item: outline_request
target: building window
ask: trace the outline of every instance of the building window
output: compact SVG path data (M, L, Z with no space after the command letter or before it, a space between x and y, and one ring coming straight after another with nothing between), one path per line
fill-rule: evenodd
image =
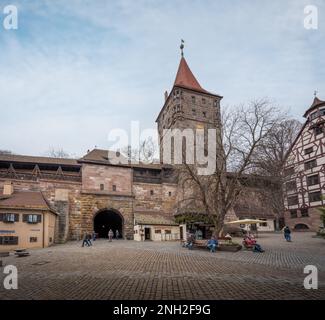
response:
M23 222L26 222L32 224L40 223L42 221L42 217L41 215L33 214L24 214L23 217Z
M168 193L169 198L170 197L172 196L172 192L170 190Z
M12 236L0 236L0 245L18 245L18 237Z
M104 189L104 184L100 184L100 190L103 191Z
M154 195L154 191L152 190L150 190L150 195L153 196Z
M0 215L0 221L2 221L6 223L11 223L18 222L19 220L19 214L5 213L1 214Z
M289 206L296 205L299 203L298 199L298 195L294 195L296 196L292 196L288 197L287 202L288 200L288 204Z
M192 111L193 114L196 114L196 109L193 108Z
M157 234L161 234L161 230L156 229L155 232Z
M203 112L203 117L206 118L206 112Z
M318 112L315 112L310 115L310 119L313 120L317 118L318 114Z
M259 226L262 227L267 227L267 219L259 219L266 222L259 223Z
M319 191L315 192L313 192L309 193L309 202L316 202L321 201L321 192Z
M37 237L30 237L30 243L34 243L37 242Z
M308 148L304 150L305 154L306 155L311 154L313 151L313 147L309 147L311 148Z
M290 181L286 183L286 190L289 191L295 191L297 190L297 186L296 181Z
M292 219L297 218L297 210L291 210L290 212L290 216Z
M294 167L288 167L290 168L286 168L284 171L284 175L286 176L290 176L294 174L295 172Z
M192 103L195 104L196 100L195 96L192 96Z
M165 230L165 234L171 234L171 230Z
M320 116L325 116L325 109L321 109L320 112Z
M307 162L305 162L304 167L305 165L305 170L307 170L311 169L315 167L317 167L317 160L315 159Z
M216 107L218 107L218 100L215 100L214 105Z
M319 181L319 176L318 174L316 175L308 176L307 179L307 185L310 186L319 184L320 180Z
M303 208L305 209L301 209L301 217L309 217L308 208Z
M113 191L116 191L117 189L116 185L113 185L112 188Z
M204 98L202 98L202 104L206 104L206 99Z
M323 132L323 127L320 125L316 125L314 128L314 132L316 136L322 134Z

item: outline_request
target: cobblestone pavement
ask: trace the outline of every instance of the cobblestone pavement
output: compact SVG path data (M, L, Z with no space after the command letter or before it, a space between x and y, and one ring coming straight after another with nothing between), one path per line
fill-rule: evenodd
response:
M325 240L316 238L310 233L293 233L293 243L286 243L281 234L262 234L258 241L267 252L259 254L244 250L236 253L226 252L211 253L201 249L190 251L181 247L178 242L138 242L121 240L110 243L105 240L96 241L93 247L81 247L81 242L73 242L44 249L31 250L31 256L23 258L10 257L2 258L4 265L12 264L18 267L19 283L19 290L6 290L2 287L4 275L0 268L0 299L170 299L325 299ZM314 265L318 266L319 286L318 290L306 290L303 286L304 275L303 270L306 265Z

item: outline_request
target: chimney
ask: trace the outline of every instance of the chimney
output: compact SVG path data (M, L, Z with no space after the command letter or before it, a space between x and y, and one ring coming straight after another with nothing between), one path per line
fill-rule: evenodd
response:
M3 190L3 195L12 195L14 191L13 183L9 181L10 182L6 181L8 182L5 182Z
M165 91L164 97L165 95L165 101L167 101L168 97L168 91Z

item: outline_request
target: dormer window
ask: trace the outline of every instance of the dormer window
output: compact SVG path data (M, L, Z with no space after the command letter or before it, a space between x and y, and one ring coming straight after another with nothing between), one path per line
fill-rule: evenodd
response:
M325 116L325 109L321 109L319 113L320 113L320 116Z
M310 120L313 120L317 118L318 116L318 112L315 112L310 115Z

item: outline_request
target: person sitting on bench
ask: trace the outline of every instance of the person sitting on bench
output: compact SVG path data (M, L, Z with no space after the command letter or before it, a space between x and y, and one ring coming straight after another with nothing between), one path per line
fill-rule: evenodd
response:
M216 249L218 245L218 242L215 237L211 237L211 238L212 239L208 240L207 244L207 248L211 251L209 252L216 252Z

